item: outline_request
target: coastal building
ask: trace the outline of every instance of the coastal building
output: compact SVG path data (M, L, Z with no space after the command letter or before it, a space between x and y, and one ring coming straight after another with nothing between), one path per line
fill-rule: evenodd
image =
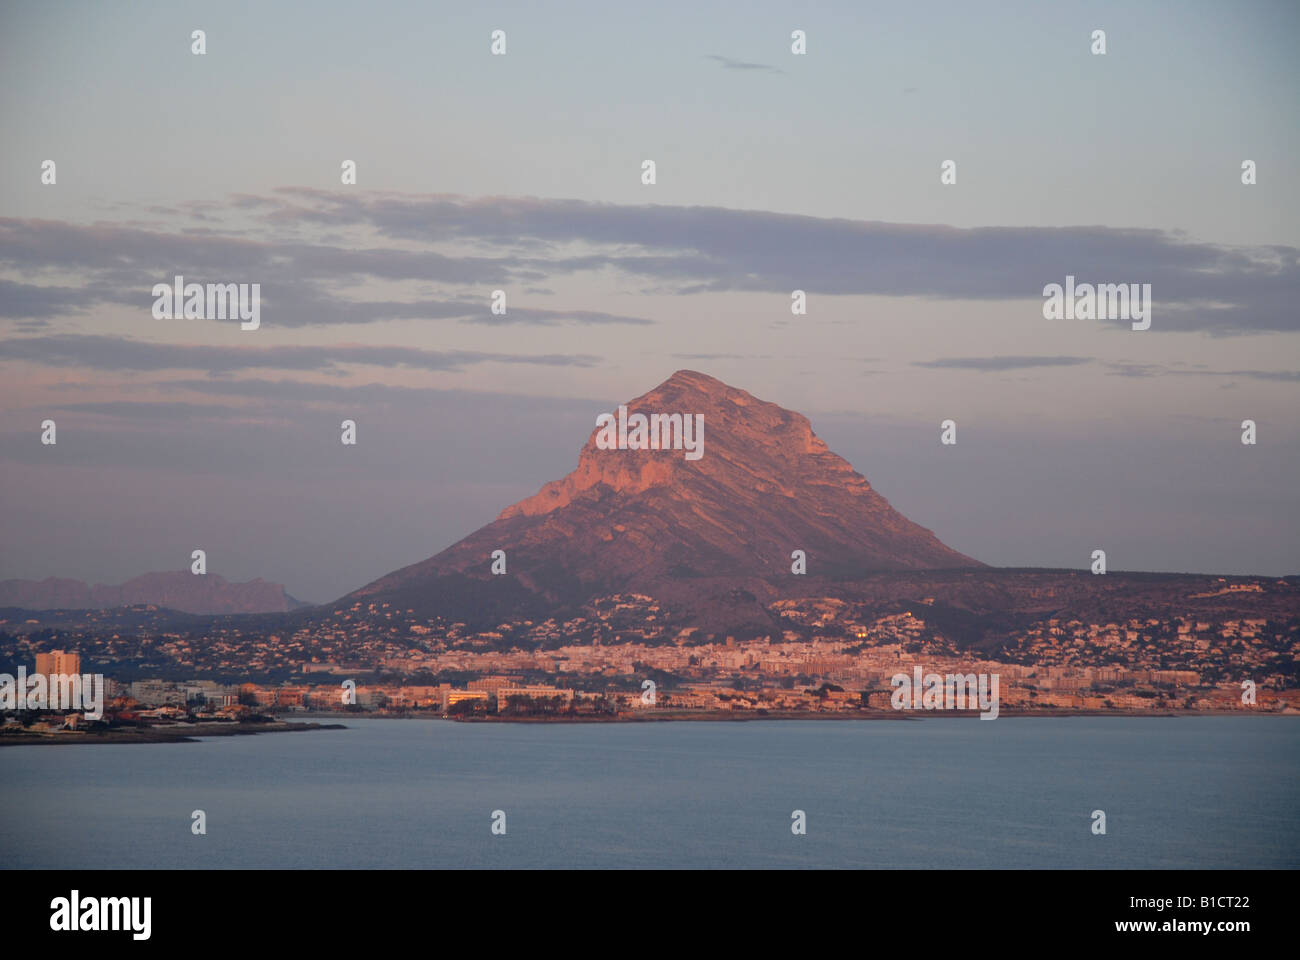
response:
M498 688L496 696L499 708L508 704L511 697L524 697L536 700L543 699L559 698L567 703L572 701L574 697L574 690L566 688L557 688L549 686L514 686Z
M179 705L185 703L185 691L182 685L166 681L154 679L135 681L130 684L130 697L139 703L148 706Z
M81 663L79 654L56 650L49 653L37 653L35 657L35 673L47 676L58 676L79 675L81 671Z
M479 701L487 706L490 696L488 692L483 690L447 690L443 698L443 709L447 710L452 706L463 701Z

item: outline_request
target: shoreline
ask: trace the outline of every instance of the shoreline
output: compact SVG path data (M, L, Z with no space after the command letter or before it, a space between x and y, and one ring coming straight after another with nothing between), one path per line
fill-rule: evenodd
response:
M231 723L181 724L142 728L123 728L97 733L30 733L0 734L0 746L175 743L195 743L207 737L249 736L267 733L349 729L346 720L417 720L476 724L569 725L694 722L824 721L828 722L879 721L911 722L929 719L980 719L978 711L917 711L830 712L776 711L760 715L752 711L661 711L609 716L496 716L450 717L428 713L394 714L365 714L299 713L300 719L253 723ZM998 719L1040 719L1082 717L1169 719L1197 717L1300 717L1300 712L1192 711L1106 711L1072 710L1057 712L1001 710Z
M755 711L684 711L650 711L609 716L508 716L490 715L451 717L431 712L349 714L346 718L372 720L421 720L469 723L574 724L672 722L740 722L777 720L822 721L911 721L928 719L979 719L979 711L904 711L836 712L772 711L760 714ZM1297 717L1300 712L1265 711L1171 710L1126 711L1074 709L1055 711L1025 711L1003 708L997 718L1055 718L1078 717L1152 718L1212 717ZM305 712L297 715L311 720L338 719L338 714Z
M96 733L32 733L0 734L0 747L11 746L77 744L181 743L197 743L202 738L222 736L249 736L266 733L340 729L347 729L343 723L294 722L277 720L267 723L236 723L184 724L139 728L124 728Z

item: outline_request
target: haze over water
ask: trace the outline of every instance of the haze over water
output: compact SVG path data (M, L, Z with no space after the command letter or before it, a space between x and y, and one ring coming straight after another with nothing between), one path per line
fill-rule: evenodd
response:
M348 730L205 739L202 743L5 748L0 754L0 847L6 867L93 868L765 867L1290 868L1300 867L1300 724L1284 717L1115 718L977 720L692 722L572 725L472 724L418 720L347 720ZM207 813L207 836L191 835L189 814L199 808ZM807 813L808 835L791 835L791 811ZM490 835L491 814L506 811L507 835ZM1092 835L1090 814L1106 811L1107 835Z

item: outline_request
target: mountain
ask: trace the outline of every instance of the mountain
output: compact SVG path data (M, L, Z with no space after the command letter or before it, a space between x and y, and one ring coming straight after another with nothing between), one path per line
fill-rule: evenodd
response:
M281 585L255 579L245 583L232 583L215 574L196 575L187 570L144 574L119 585L90 585L78 580L49 577L40 581L13 579L0 582L0 607L16 607L31 610L67 610L106 609L138 604L149 604L195 614L228 614L286 612L307 606L289 595Z
M814 433L807 418L701 373L684 369L625 405L630 436L636 440L634 414L702 415L702 442L696 459L689 449L602 449L615 431L598 422L580 453L576 469L563 479L546 484L537 494L503 510L496 520L435 556L384 576L338 602L341 608L365 599L381 599L456 619L543 615L558 605L577 605L594 596L630 591L695 605L734 594L770 596L805 579L791 574L792 551L805 551L808 577L853 578L876 572L984 567L940 542L930 531L905 518ZM492 553L506 552L507 576L491 575Z

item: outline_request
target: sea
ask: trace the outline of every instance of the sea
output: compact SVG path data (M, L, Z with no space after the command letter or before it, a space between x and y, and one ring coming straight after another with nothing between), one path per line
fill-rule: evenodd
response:
M411 719L345 719L346 729L207 738L191 743L0 747L0 861L6 868L617 868L1036 868L1300 868L1300 719L1288 717L1103 717L966 719L926 718L913 720L587 723L470 723Z

